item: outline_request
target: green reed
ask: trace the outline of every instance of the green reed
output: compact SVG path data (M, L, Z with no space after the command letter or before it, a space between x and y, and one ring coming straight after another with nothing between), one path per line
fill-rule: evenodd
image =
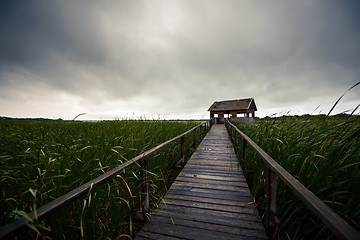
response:
M238 125L239 129L243 131L274 159L304 185L356 229L360 230L360 206L359 202L360 196L359 186L360 182L360 116L355 116L341 115L337 116L314 116L267 118L256 121L254 125ZM302 239L315 239L334 238L331 233L306 207L292 192L288 187L280 183L278 190L278 213L280 220L279 238ZM264 178L266 171L262 161L249 147L248 162L242 165L260 210L263 214L266 204L265 185ZM242 149L239 144L238 149Z
M10 121L0 121L0 183L1 187L0 212L0 226L5 225L20 216L26 216L26 214L119 165L147 150L186 131L198 124L198 122L184 121L112 121L90 122L64 121ZM20 238L25 238L36 235L51 239L68 238L84 238L91 239L108 238L112 239L129 238L133 237L138 225L134 217L139 210L141 184L140 177L141 166L134 166L102 186L92 190L85 196L54 214L43 222L31 224L32 231L23 234ZM174 161L179 159L179 146L173 144L151 158L149 162L149 176L151 200L151 206L156 206L157 202L170 184L176 174L172 168ZM192 137L186 143L189 156L191 149Z

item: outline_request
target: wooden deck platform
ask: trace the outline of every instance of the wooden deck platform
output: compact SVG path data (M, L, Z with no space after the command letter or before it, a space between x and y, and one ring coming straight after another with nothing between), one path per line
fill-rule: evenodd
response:
M165 196L162 202L142 229L135 239L203 239L207 240L216 239L267 239L264 227L260 221L260 218L257 210L253 203L253 198L240 168L230 139L224 125L214 125L199 146L179 175Z

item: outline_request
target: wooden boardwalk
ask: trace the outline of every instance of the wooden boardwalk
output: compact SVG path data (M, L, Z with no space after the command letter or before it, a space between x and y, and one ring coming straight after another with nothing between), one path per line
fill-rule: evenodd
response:
M138 234L136 239L203 239L207 240L216 239L267 239L266 234L257 210L253 203L253 198L240 168L230 139L224 125L214 125L202 141L200 145L176 179L165 196L162 202L142 229Z

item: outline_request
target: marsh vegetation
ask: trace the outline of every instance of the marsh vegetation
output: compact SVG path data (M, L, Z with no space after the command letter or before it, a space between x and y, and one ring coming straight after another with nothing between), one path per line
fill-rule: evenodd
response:
M4 120L0 123L0 182L1 188L0 213L0 225L2 226L24 216L58 197L121 164L131 159L141 153L190 129L200 123L193 121L112 121L90 122L66 121L28 121ZM133 218L139 210L141 182L140 177L141 166L136 165L100 187L92 189L88 194L52 215L44 221L29 224L31 230L19 237L24 238L40 236L49 239L82 238L107 239L131 238L139 225ZM170 144L166 149L161 151L151 158L149 162L149 190L151 197L150 206L154 207L171 183L176 175L178 170L172 168L175 161L179 160L179 144ZM188 156L193 147L190 140L185 142Z
M238 125L239 129L251 138L275 160L298 180L351 225L360 231L360 206L358 202L360 195L359 189L360 181L360 117L347 115L329 116L323 116L313 116L266 118L257 121L251 125ZM333 238L332 234L308 209L296 195L284 184L280 183L278 187L278 214L280 221L279 235L281 239L315 239ZM248 157L249 161L241 163L260 212L264 213L266 205L265 182L266 167L262 160L249 148ZM241 150L241 143L237 147L239 154Z

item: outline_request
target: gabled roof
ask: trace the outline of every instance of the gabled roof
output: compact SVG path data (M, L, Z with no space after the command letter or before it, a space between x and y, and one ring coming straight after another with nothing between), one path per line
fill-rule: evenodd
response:
M254 111L257 111L257 109L253 98L248 98L246 99L231 100L223 101L218 101L213 103L208 110L209 111L247 111L253 103L254 107Z

